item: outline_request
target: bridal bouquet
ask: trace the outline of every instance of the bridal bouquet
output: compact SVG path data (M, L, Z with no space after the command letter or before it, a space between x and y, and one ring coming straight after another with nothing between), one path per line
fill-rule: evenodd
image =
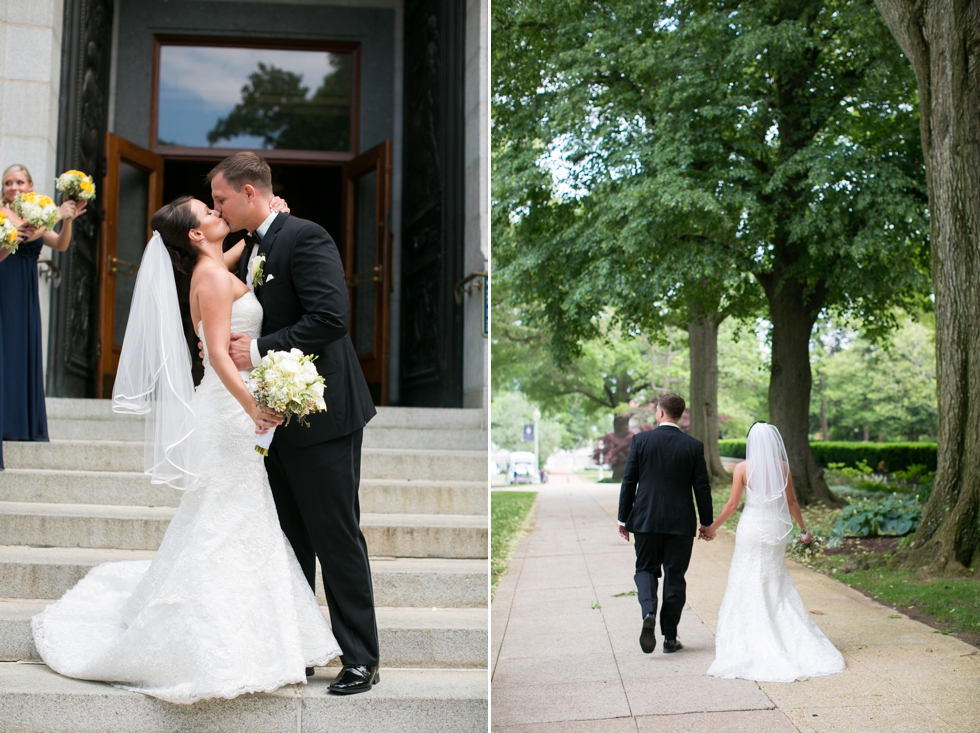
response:
M10 205L11 210L33 227L44 227L50 229L58 222L58 208L54 201L48 196L34 192L26 192L18 195Z
M17 227L2 213L0 213L0 247L7 249L12 253L16 252L18 247L18 241L19 235Z
M249 375L248 386L260 404L270 407L285 418L286 425L294 416L309 427L307 417L312 413L326 411L327 407L323 396L326 385L313 364L314 357L304 355L302 351L295 348L289 351L269 351L259 366L254 368ZM256 451L267 456L275 428L256 438Z
M95 188L92 177L81 171L72 169L67 171L59 176L56 180L56 187L63 195L66 200L83 201L87 201L95 197Z
M797 562L808 565L812 563L822 552L825 542L824 538L812 533L810 543L803 543L799 537L787 548L787 554L789 558Z

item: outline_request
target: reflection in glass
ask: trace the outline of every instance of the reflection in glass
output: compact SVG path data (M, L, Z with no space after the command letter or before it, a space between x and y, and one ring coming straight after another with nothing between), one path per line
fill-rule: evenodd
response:
M162 46L160 50L160 72L158 116L158 144L193 147L285 149L345 152L351 150L352 54L317 51L190 46Z
M140 264L147 240L149 185L149 173L133 166L120 160L118 225L115 257L125 263ZM115 293L114 346L122 346L135 284L135 278L126 264L120 264L115 279Z
M353 340L357 355L373 354L374 350L375 290L378 284L373 281L375 274L372 270L376 263L376 224L377 174L374 170L356 181L355 264L354 271L361 283L354 288L354 327Z

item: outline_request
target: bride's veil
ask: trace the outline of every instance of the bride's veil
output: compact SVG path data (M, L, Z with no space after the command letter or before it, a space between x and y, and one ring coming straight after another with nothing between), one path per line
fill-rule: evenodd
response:
M202 478L196 445L192 437L197 422L191 404L194 388L189 350L184 335L171 259L159 233L155 231L144 251L136 282L113 391L113 411L144 414L146 435L144 466L153 483L163 483L182 490L193 489Z
M768 544L778 544L791 532L792 524L785 492L790 473L787 455L782 439L776 427L770 424L761 422L755 424L749 431L746 446L746 485L763 501L763 534L762 541Z

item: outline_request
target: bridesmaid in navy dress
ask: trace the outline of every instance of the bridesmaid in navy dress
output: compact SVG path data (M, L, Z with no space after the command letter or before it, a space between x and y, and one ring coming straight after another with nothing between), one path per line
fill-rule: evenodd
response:
M72 221L85 210L85 204L66 201L59 209L59 219L63 222L61 232L47 231L29 226L9 209L9 205L19 193L33 190L33 180L23 165L13 165L5 170L2 177L3 203L0 209L20 230L22 239L17 251L0 261L0 316L2 323L0 358L3 363L2 397L0 401L2 436L4 440L47 441L48 436L43 381L43 364L38 274L37 261L44 244L58 251L66 251L71 241Z
M2 442L3 434L3 418L4 414L3 405L4 383L3 376L3 347L2 324L2 311L0 311L0 471L4 470L3 461L3 446ZM10 255L9 251L0 246L0 262Z

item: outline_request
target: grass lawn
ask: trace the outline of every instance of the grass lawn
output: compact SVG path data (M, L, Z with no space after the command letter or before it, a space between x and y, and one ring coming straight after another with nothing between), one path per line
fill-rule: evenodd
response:
M938 633L953 634L975 646L980 645L980 577L929 576L920 570L886 568L883 564L888 558L888 553L869 553L860 555L826 555L816 558L813 567L858 590L936 629Z
M509 561L514 549L528 528L528 519L536 498L537 492L491 491L491 600L502 575L506 573Z

